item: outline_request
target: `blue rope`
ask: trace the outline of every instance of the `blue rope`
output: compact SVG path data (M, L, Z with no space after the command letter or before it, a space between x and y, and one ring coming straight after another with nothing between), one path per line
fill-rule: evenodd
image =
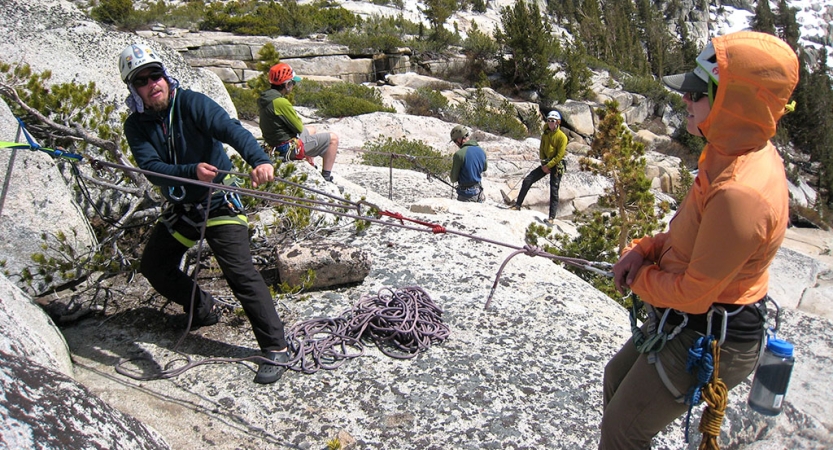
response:
M28 144L30 150L35 151L42 151L49 154L54 157L60 158L64 158L79 161L83 160L83 156L75 153L69 152L61 148L54 149L40 146L33 138L28 131L24 122L19 117L15 117L19 124L20 129Z
M689 442L688 434L692 409L699 403L701 399L702 389L711 379L714 372L714 357L711 350L714 337L710 335L698 338L689 350L686 370L691 374L695 375L696 383L690 387L685 398L685 402L689 407L685 423L685 443Z
M36 143L29 133L23 121L19 117L15 117L19 124L20 129L31 149L32 150L38 150L41 148L39 144Z

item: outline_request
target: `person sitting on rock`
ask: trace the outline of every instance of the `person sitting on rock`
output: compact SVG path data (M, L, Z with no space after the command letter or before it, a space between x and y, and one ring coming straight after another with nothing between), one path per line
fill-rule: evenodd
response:
M524 179L518 196L511 209L520 210L528 192L533 184L549 174L550 190L548 224L553 224L556 216L558 206L560 182L565 169L565 158L568 139L564 132L560 129L561 114L554 110L549 112L546 118L546 128L541 138L539 153L541 165L532 170Z
M264 139L269 148L286 160L307 159L312 165L314 157L322 156L322 176L326 181L333 182L332 171L336 157L338 145L338 136L331 132L317 133L315 127L305 127L293 106L286 97L301 80L287 63L279 63L270 68L268 75L271 87L262 93L258 100L260 128Z
M484 151L477 142L470 138L470 130L462 125L456 125L450 132L451 141L455 143L459 149L453 156L450 177L451 183L456 183L457 200L467 202L485 202L485 197L481 183L482 175L487 169L487 159Z
M276 311L270 290L253 264L250 248L248 224L242 205L235 195L221 190L229 175L220 172L233 170L232 164L223 146L223 142L232 146L253 169L249 174L254 187L274 180L274 167L252 134L213 100L201 93L181 88L178 81L169 75L158 53L146 45L134 44L124 49L119 59L120 74L129 91L127 104L131 111L124 124L124 133L137 165L144 170L174 177L217 183L218 188L209 199L207 187L174 181L169 178L146 175L149 181L159 187L167 202L161 218L152 231L141 258L140 271L158 293L183 307L190 316L192 328L214 325L219 321L220 311L211 295L195 284L195 280L179 268L185 252L199 240L202 232L236 298L240 301L266 359L282 363L289 361L284 325ZM275 383L287 367L264 362L260 365L254 381L262 384Z

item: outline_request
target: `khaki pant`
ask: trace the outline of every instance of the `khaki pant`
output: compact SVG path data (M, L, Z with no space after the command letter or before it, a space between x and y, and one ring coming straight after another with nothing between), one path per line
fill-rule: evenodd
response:
M607 364L604 375L604 405L599 450L622 449L629 450L650 448L652 438L674 420L688 411L688 404L678 403L662 382L655 365L648 363L647 355L638 353L632 341L628 341ZM761 342L737 342L725 341L721 349L718 374L729 390L743 381L754 370ZM679 392L685 395L696 380L686 369L689 348L700 335L690 330L685 330L667 344L658 354L669 379ZM698 421L692 419L689 434L697 433ZM706 406L699 406L698 412Z

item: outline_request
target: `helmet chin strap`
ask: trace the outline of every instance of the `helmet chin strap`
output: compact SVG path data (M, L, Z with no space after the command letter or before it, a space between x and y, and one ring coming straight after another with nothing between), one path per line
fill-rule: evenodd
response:
M708 94L710 105L711 106L713 106L716 97L718 86L712 79L709 79L708 86Z

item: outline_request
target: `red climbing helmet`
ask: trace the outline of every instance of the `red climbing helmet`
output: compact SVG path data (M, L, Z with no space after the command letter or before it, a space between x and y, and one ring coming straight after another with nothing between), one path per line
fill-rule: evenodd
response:
M301 78L297 76L290 66L285 63L280 63L271 67L268 75L270 84L278 86L283 84L289 81L300 82Z

